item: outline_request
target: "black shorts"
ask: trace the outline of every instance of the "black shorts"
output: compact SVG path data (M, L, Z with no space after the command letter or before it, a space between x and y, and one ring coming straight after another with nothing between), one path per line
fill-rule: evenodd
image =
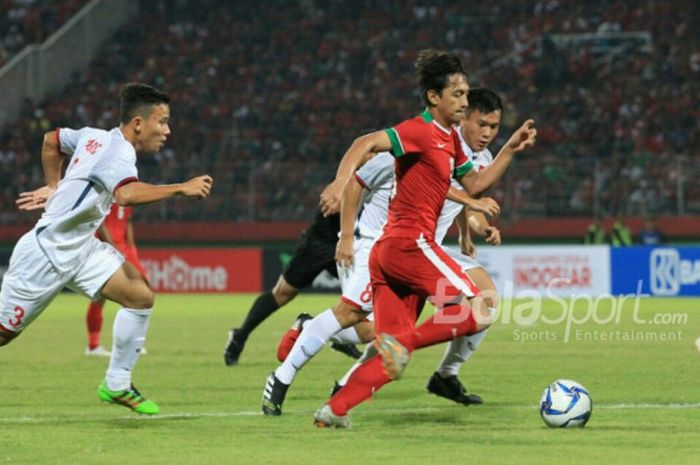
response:
M335 259L335 252L340 226L340 219L338 214L325 217L318 211L312 224L302 232L297 248L283 275L286 282L298 289L302 289L311 285L315 278L324 270L337 277L337 271Z

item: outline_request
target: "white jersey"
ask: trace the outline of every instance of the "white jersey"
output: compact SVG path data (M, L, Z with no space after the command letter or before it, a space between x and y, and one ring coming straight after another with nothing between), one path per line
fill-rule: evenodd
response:
M88 243L109 212L114 199L113 195L116 189L126 183L137 180L136 155L133 145L126 140L119 129L115 128L109 131L87 127L79 130L64 128L56 130L61 153L71 156L64 178L60 181L55 192L45 206L45 211L34 228L39 245L55 268L62 273L78 269L90 251L84 246Z
M380 152L355 172L356 178L365 189L363 195L361 208L356 221L355 233L358 237L376 239L381 233L388 216L388 206L394 181L394 158L389 152Z
M435 243L441 244L456 216L461 212L463 205L459 203L446 199L437 223L435 237ZM461 145L464 152L473 165L473 169L480 171L491 164L494 158L488 148L478 152L474 152L466 143L460 131L456 131L460 139ZM451 185L457 189L462 190L461 186L457 181L453 179Z

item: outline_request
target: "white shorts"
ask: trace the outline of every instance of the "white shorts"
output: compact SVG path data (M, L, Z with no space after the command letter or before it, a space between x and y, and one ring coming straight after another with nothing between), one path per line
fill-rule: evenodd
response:
M340 280L342 293L341 300L346 303L356 308L368 313L373 311L372 294L369 269L369 256L375 240L367 238L356 238L354 242L354 255L352 267L344 267L338 266L338 273Z
M37 242L35 231L33 230L25 234L18 242L13 250L8 269L3 278L0 294L0 327L8 331L18 333L28 326L51 302L65 286L84 295L93 300L100 296L100 291L109 278L114 274L124 261L124 257L112 246L93 237L86 246L89 250L86 259L74 273L58 273L46 256Z
M458 248L450 246L442 246L443 250L454 260L455 260L464 272L477 268L483 268L481 264L473 258L469 256L462 254Z

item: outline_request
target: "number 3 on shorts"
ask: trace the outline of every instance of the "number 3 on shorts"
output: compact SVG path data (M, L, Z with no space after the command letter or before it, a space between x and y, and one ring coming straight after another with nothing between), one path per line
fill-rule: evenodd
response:
M21 323L25 315L25 311L22 307L18 306L17 305L14 309L15 318L9 320L9 324L14 328L18 327Z

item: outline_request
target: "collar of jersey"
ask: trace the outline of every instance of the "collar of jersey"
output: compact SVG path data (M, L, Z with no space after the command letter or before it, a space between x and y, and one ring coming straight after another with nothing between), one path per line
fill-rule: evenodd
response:
M429 111L427 107L425 109L420 115L424 120L425 121L429 123L431 122L434 124L441 130L447 134L451 134L451 129L447 128L444 127L437 122Z

